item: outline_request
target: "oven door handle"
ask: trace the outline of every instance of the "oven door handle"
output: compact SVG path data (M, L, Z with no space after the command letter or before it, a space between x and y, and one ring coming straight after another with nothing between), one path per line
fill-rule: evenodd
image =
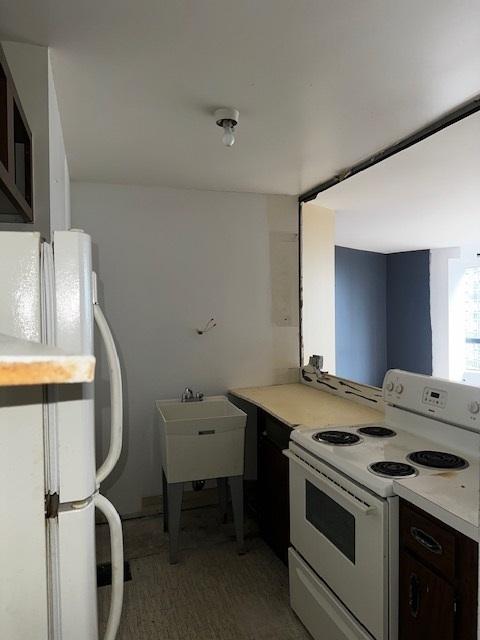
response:
M367 516L376 512L377 508L376 506L370 505L357 498L347 489L340 484L334 482L297 456L287 449L283 451L284 455L287 457L293 462L312 475L319 481L337 493L341 492L342 498L349 503L352 507L363 515Z

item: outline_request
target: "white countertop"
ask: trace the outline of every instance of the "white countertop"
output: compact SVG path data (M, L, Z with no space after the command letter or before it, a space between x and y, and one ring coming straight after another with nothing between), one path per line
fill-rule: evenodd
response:
M299 425L325 427L383 422L384 418L383 413L358 403L306 385L301 383L295 383L272 386L231 389L229 393L253 404L269 413L293 429Z
M449 471L440 472L433 475L420 475L414 478L394 481L394 492L400 497L420 508L461 533L478 542L479 538L479 498L480 494L479 479L479 465L471 463L469 468L461 473Z

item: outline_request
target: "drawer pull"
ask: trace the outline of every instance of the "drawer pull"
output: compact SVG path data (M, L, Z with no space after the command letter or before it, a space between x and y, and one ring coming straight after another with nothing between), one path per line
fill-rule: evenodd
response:
M438 542L431 536L422 530L416 527L411 527L410 532L413 538L421 545L429 551L435 554L440 555L443 553L443 549L440 543Z
M215 434L215 430L211 429L213 430L200 430L198 433L198 435L210 435Z

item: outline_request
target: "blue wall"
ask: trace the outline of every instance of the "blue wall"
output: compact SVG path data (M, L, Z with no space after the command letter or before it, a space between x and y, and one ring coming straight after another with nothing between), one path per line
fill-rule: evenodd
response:
M387 256L383 254L352 249L336 246L335 251L335 274L336 350L336 375L376 386L381 385L387 366L387 323L386 304Z
M429 266L430 258L430 252L427 250L390 254L387 257L387 368L399 368L418 373L432 375L432 341L430 307L430 270Z
M399 368L418 373L432 374L432 348L430 315L429 250L386 254L356 250L337 246L335 250L336 324L336 371L337 375L380 387L386 370L390 368Z

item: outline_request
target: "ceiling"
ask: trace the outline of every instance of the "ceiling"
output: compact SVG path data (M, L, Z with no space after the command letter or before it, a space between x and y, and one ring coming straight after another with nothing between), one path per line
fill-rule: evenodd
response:
M297 194L403 136L477 94L480 88L480 3L469 0L401 0L242 0L81 0L0 0L0 36L50 45L71 172L73 179L221 190ZM211 112L221 105L240 109L237 143L230 150L221 145L221 132L216 126Z
M318 195L315 203L336 210L336 243L342 246L387 253L389 252L465 245L480 242L480 113L477 113L357 175Z

